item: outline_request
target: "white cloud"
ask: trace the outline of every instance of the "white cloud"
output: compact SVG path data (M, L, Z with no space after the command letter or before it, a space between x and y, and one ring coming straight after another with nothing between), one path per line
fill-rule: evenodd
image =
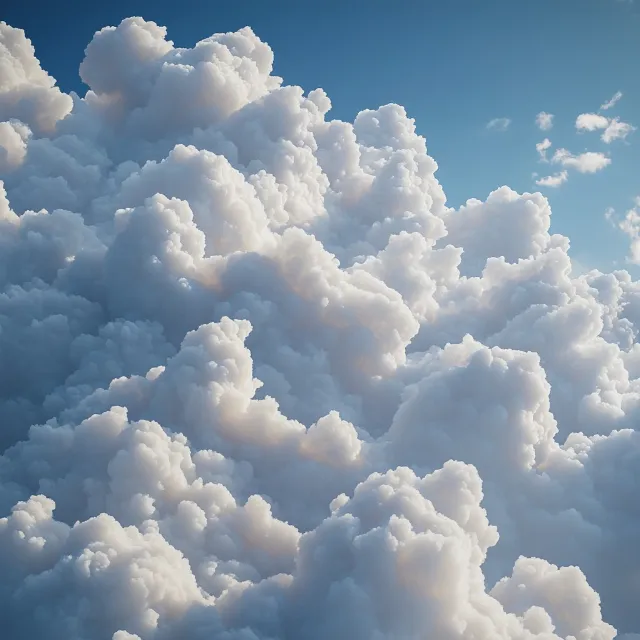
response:
M564 183L568 180L568 172L564 170L553 175L547 176L536 180L536 184L540 186L549 187L553 188L558 187Z
M612 119L609 123L602 135L601 138L604 142L608 144L615 140L624 140L628 135L636 130L636 127L624 122L622 122L617 119Z
M581 173L596 173L611 164L611 159L601 152L586 152L581 154L575 155L563 148L557 150L552 157L551 162L568 168L572 168Z
M621 91L617 91L612 97L612 98L604 103L600 106L600 110L608 110L614 107L619 101L623 97L623 93Z
M511 124L511 119L502 117L504 118L495 118L489 121L486 126L486 129L494 131L503 132L507 130Z
M576 120L576 124L575 125L578 130L592 131L600 129L605 129L609 124L609 120L607 117L594 113L585 113L579 115Z
M546 152L552 145L551 141L546 137L544 140L536 144L536 150L540 157L541 161L547 162L547 157Z
M610 119L599 114L591 113L585 113L578 116L576 120L576 129L583 131L587 131L604 130L600 138L607 144L619 139L625 139L628 135L636 130L636 127L621 121L617 118Z
M628 236L630 244L629 247L629 253L626 261L632 264L640 265L640 197L634 198L634 206L628 210L622 218L617 217L614 209L610 207L605 212L605 219Z
M536 117L536 123L539 128L543 131L549 130L553 127L553 123L554 115L543 111L538 113Z
M352 123L327 118L332 103L322 89L306 93L273 75L273 52L249 29L216 35L191 48L175 49L160 26L135 17L95 34L80 70L91 91L74 101L56 89L21 33L0 24L0 67L9 71L0 78L0 181L0 619L10 639L131 640L425 638L500 640L607 640L640 630L638 478L640 400L640 286L629 273L572 272L568 238L551 233L551 204L541 193L519 194L506 186L450 209L424 140L403 108L393 104L361 112ZM562 148L552 156L560 171L595 171L610 161L600 153L573 154ZM639 222L631 215L624 230L634 239Z

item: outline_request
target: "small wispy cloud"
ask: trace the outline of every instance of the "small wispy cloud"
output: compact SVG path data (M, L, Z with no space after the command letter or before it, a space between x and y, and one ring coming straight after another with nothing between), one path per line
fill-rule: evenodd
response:
M495 118L489 121L486 125L486 129L492 131L504 132L508 129L512 122L510 118L503 117L501 118Z
M548 162L546 152L552 145L551 141L546 137L544 140L536 144L536 150L538 153L542 162Z
M612 97L611 99L604 103L600 106L600 110L607 110L613 108L617 103L623 97L623 93L621 91L617 91Z
M549 130L553 127L553 123L554 115L543 111L538 113L536 117L536 123L539 129L543 131Z
M611 164L611 159L603 153L599 152L586 152L581 154L575 155L563 148L557 150L550 161L555 164L559 164L564 167L574 169L581 173L596 173Z
M556 188L560 186L565 183L568 179L568 174L567 170L563 170L558 173L541 178L537 180L535 184L543 187L547 187Z

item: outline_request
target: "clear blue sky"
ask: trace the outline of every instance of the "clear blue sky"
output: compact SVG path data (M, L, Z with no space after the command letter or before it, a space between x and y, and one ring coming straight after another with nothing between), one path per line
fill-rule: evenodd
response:
M427 140L428 150L440 165L439 176L451 205L457 206L470 197L484 199L491 190L505 183L518 191L537 190L531 175L535 170L546 176L559 168L538 164L535 144L548 135L556 148L565 147L573 152L604 151L611 154L612 165L593 175L571 174L569 181L557 189L542 189L550 198L554 213L553 230L570 236L573 256L582 264L610 269L616 259L622 266L629 240L605 221L603 213L610 206L622 213L640 193L640 131L610 145L603 145L597 133L577 134L573 125L577 114L594 111L618 90L625 94L611 114L639 127L640 79L636 65L640 55L640 0L420 0L327 0L320 2L246 0L242 2L113 1L94 5L74 0L60 3L12 3L3 8L0 18L27 31L43 64L65 90L85 92L77 74L84 48L99 27L116 24L124 17L137 14L166 26L176 46L189 46L212 33L250 26L275 50L275 73L307 90L322 86L333 101L332 117L352 120L357 111L393 101L404 105ZM535 127L535 115L542 110L555 114L555 127L545 134ZM506 132L487 132L485 123L497 117L509 117L513 122Z

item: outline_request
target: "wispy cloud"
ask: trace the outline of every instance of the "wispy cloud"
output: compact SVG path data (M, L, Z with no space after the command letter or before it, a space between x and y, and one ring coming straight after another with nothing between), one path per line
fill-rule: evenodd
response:
M540 130L545 131L549 130L553 127L553 123L554 115L543 111L538 113L536 117L536 123Z
M565 167L574 169L581 173L596 173L611 164L611 159L603 153L599 152L587 152L577 155L572 154L567 150L562 148L557 150L550 161L555 164L559 164Z
M486 125L487 130L502 132L506 131L513 121L509 118L503 117L501 118L495 118L489 121Z
M568 173L565 169L557 173L536 180L536 184L540 186L546 187L557 188L568 180Z
M536 150L538 153L542 162L548 162L546 152L552 145L551 141L546 137L544 140L536 144Z
M600 106L600 110L607 110L615 106L619 100L623 97L623 93L621 91L617 91L612 97L612 98Z
M619 139L624 140L628 135L636 130L636 128L628 123L623 122L616 118L610 121L606 129L602 134L601 139L608 144L615 140Z

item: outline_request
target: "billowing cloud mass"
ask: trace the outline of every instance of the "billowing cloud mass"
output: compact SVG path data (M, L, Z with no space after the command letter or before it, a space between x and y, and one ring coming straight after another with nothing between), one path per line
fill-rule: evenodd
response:
M504 132L510 127L511 123L511 119L504 117L499 118L495 118L489 121L486 125L486 129L492 131Z
M554 115L543 111L538 113L536 117L536 124L540 130L545 131L549 130L553 127L553 123Z
M0 226L0 573L0 629L10 640L419 640L607 640L640 631L639 481L640 349L640 285L626 272L573 274L566 238L550 232L551 211L546 197L503 187L456 210L447 206L435 163L403 108L394 104L360 112L352 123L329 119L330 99L320 88L307 93L272 75L273 51L248 28L210 37L185 50L171 45L163 28L135 17L95 34L79 70L90 89L83 98L64 95L41 68L21 30L0 26ZM589 171L608 162L597 154L586 158L560 150L553 161Z

